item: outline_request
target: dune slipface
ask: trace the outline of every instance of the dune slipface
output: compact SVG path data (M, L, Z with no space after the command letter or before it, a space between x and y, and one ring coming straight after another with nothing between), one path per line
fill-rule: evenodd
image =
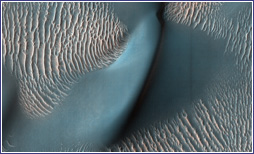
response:
M3 3L2 40L2 56L4 66L16 77L19 87L19 102L27 115L31 118L46 116L51 113L55 105L60 104L62 100L67 94L72 84L76 82L80 77L88 72L106 67L116 60L122 53L127 31L126 27L118 20L112 12L110 4L106 3L42 3L35 2L33 3Z
M135 121L136 125L131 127L135 130L128 134L120 141L108 148L107 151L142 152L154 151L179 152L189 151L192 152L197 151L202 152L217 151L234 152L239 151L243 152L252 151L252 87L252 70L251 65L252 53L252 12L251 3L178 2L166 4L164 15L166 22L164 39L154 77L151 81L150 89L145 96L144 102ZM171 117L169 113L177 109L178 105L180 109Z
M127 25L129 30L128 45L119 60L109 67L121 54L126 41L127 29L119 21L112 12L111 4L105 3L3 3L2 59L4 66L17 80L20 106L12 110L12 115L8 114L9 110L5 112L2 151L71 151L150 152L196 152L241 152L252 151L252 122L253 118L252 91L252 3L184 2L173 2L159 5L154 7L142 4L115 4L114 12ZM5 102L15 102L4 108L16 107L16 100L9 100ZM23 117L23 113L19 113L19 108L23 108L28 117ZM15 91L10 88L5 90L13 95ZM91 73L87 73L105 67L105 69ZM130 116L130 120L126 120L126 116ZM12 85L6 81L6 86ZM126 126L122 128L124 122Z

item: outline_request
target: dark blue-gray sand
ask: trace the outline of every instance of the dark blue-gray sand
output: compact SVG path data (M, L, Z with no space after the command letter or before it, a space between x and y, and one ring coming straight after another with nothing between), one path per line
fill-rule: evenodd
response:
M246 152L252 152L252 147L252 51L252 2L148 2L115 2L2 2L2 39L2 151L9 152L110 152Z

